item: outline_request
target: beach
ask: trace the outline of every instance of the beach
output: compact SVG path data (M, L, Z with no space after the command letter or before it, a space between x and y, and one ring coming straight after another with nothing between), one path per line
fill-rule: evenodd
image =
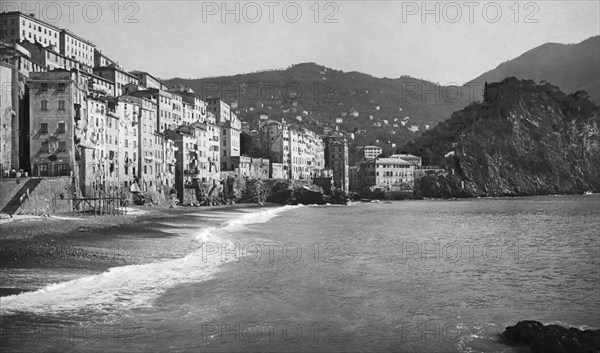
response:
M17 215L12 218L0 218L0 270L2 281L0 288L0 297L39 289L60 279L71 279L80 276L103 272L110 268L179 258L183 257L198 247L200 243L190 245L189 239L179 238L182 226L181 222L187 213L205 214L206 217L195 218L193 232L200 232L207 227L214 227L233 219L243 213L264 208L277 207L278 205L261 206L252 204L240 204L232 206L195 207L129 207L126 215L116 216L82 216L75 213L67 213L47 216ZM33 273L40 270L64 274L57 277L49 276L35 280L26 280L20 273Z

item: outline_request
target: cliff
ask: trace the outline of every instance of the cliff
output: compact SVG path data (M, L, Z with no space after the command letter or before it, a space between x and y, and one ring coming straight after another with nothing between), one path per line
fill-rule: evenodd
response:
M600 133L598 127L600 108L591 102L587 93L582 91L567 95L551 84L537 85L532 80L519 80L511 76L499 83L485 84L484 102L472 104L460 111L453 113L451 118L441 123L418 139L408 144L407 148L410 152L422 155L424 163L444 166L452 173L447 177L426 177L415 184L415 195L422 197L449 197L569 194L600 191ZM445 157L449 152L454 152L453 156Z

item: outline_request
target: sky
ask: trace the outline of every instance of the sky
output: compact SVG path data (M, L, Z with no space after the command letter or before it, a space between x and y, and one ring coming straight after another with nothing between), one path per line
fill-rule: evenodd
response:
M16 1L2 0L0 11L19 10L71 31L91 41L105 54L117 61L127 70L143 70L163 79L176 77L193 78L229 75L272 69L282 69L301 62L312 62L342 71L359 71L378 77L396 78L405 75L445 84L462 84L535 47L548 42L575 43L600 34L600 1L350 1L157 1L153 0L143 1Z

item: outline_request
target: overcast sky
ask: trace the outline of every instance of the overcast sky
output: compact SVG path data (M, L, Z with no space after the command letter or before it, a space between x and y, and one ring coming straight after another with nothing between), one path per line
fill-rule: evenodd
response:
M15 6L27 13L34 12L40 18L72 31L96 44L98 48L129 70L144 70L164 79L175 77L191 78L227 75L270 69L284 68L296 63L311 62L346 71L360 71L379 77L395 78L404 75L427 79L442 84L463 83L545 42L576 43L600 33L600 1L507 1L485 2L470 1L442 2L427 1L424 9L421 1L305 1L287 2L283 1L227 2L225 10L221 1L126 1L85 1L29 2L24 9L21 1L3 1L2 10L13 10Z

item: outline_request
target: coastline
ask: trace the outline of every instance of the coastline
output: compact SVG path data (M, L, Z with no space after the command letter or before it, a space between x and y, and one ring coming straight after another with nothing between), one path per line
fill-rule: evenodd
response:
M2 231L0 235L0 275L3 279L0 289L0 297L36 290L55 282L49 278L37 283L20 279L13 279L15 273L37 271L41 270L55 272L74 272L81 271L82 275L99 274L113 267L142 264L164 260L184 257L195 249L189 245L189 237L180 237L181 233L186 231L198 233L207 228L219 225L235 218L241 209L261 209L282 206L274 204L239 204L235 205L204 207L131 207L127 215L117 216L85 216L69 213L46 216L23 216L0 220ZM178 223L190 212L203 216L192 228L178 227Z

